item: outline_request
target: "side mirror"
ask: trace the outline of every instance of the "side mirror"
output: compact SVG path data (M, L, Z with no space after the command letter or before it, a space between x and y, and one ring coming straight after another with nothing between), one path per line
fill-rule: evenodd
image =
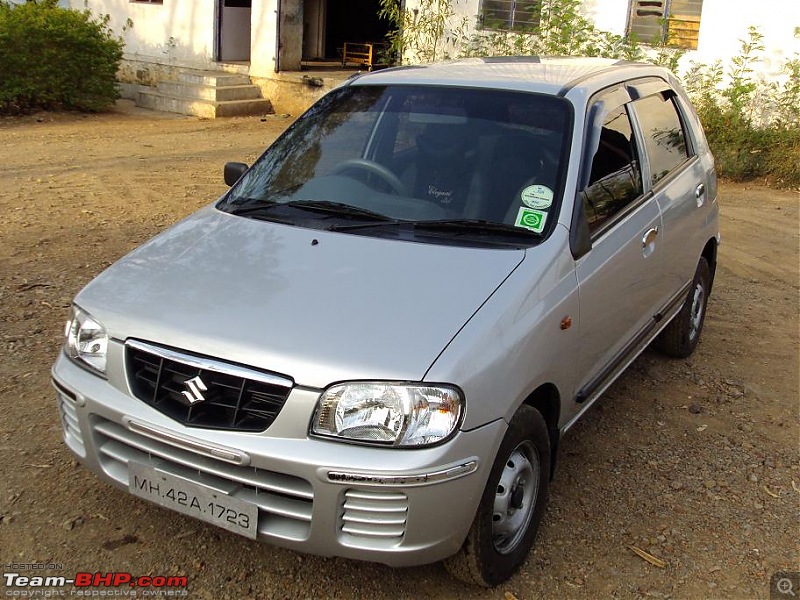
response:
M224 165L224 180L227 185L230 186L234 185L249 168L247 164L238 162L229 162Z

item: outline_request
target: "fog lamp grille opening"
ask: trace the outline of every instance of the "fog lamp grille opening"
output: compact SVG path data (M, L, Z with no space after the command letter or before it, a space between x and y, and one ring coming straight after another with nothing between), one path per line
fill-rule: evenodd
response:
M380 491L352 488L345 491L343 508L341 520L341 531L348 536L363 540L395 542L402 538L405 533L408 509L408 499L405 493L398 491Z
M85 447L79 424L79 419L77 410L73 403L73 401L60 392L57 392L58 407L64 434L65 442L76 452L85 457Z

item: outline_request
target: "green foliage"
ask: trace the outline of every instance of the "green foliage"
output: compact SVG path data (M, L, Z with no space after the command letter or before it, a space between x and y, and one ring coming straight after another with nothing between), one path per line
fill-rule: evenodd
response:
M406 61L415 63L447 60L454 57L453 49L459 27L454 28L452 24L455 13L452 0L421 0L419 9L405 9L399 0L380 0L379 16L390 21L393 27L387 37L390 48L390 55L397 57L398 62Z
M57 0L41 0L15 4L0 0L0 113L20 113L40 109L71 109L94 111L107 107L117 99L116 75L122 55L122 41L108 28L108 17L94 19L88 11L76 11L57 7Z
M512 31L506 31L491 23L471 28L467 19L454 23L455 4L466 0L422 0L418 10L403 9L399 0L381 0L381 17L389 20L393 26L389 39L393 54L408 63L429 62L453 58L513 55L533 55L596 56L636 61L646 60L674 68L684 52L659 43L651 57L634 36L620 36L597 29L582 11L582 0L543 0L538 6L538 26L525 29L516 28Z
M785 78L782 83L769 83L755 76L755 68L764 49L760 32L751 26L747 39L742 40L739 54L733 58L726 75L720 62L709 65L693 63L684 77L685 86L699 114L715 158L720 175L736 180L765 178L779 185L800 187L800 57L789 59L783 67Z
M461 32L460 56L541 55L582 55L597 56L607 53L622 52L622 38L601 32L581 13L581 0L544 0L540 5L538 26L526 30L502 31L482 29Z

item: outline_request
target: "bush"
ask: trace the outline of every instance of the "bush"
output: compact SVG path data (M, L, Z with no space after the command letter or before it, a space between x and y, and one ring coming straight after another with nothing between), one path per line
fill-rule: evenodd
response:
M88 11L77 11L58 7L55 0L29 1L23 4L13 4L0 0L0 113L21 113L39 109L74 109L86 111L96 111L111 105L119 96L115 78L122 56L122 41L108 28L108 17L96 21Z
M718 63L711 65L693 64L684 77L687 90L691 96L703 124L720 175L736 181L766 179L779 186L800 187L800 58L789 59L784 66L786 78L782 84L768 83L754 75L763 48L761 33L752 26L747 39L741 41L740 53L732 59L725 85L722 66Z

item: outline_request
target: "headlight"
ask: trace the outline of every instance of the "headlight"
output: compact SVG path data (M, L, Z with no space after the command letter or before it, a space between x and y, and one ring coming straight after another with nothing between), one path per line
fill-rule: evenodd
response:
M73 306L71 314L65 328L65 351L68 356L80 364L99 374L105 375L107 357L108 337L103 326L80 308Z
M380 382L355 382L335 385L327 389L319 400L312 424L312 433L347 440L403 447L424 446L438 443L448 438L458 426L463 409L464 402L460 390L450 386Z

